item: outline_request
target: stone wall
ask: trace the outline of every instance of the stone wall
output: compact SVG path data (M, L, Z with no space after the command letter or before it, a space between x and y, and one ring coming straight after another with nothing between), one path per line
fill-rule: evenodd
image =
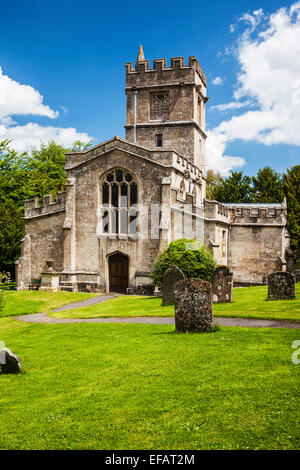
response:
M45 263L47 259L53 259L53 269L60 272L63 268L64 254L63 250L64 238L63 226L65 215L64 210L35 217L25 218L25 230L26 236L22 243L22 253L21 257L16 264L17 289L27 289L30 281L41 278L41 274L45 268Z

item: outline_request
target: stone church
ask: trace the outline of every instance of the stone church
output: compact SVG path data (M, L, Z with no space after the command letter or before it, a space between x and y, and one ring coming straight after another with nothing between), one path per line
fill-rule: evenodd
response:
M35 285L42 289L56 290L61 289L77 291L96 290L136 293L153 293L150 274L158 256L170 242L179 238L193 238L195 242L191 249L199 243L205 244L211 249L218 265L226 265L232 270L235 285L264 284L270 271L286 270L286 255L289 245L289 236L286 230L286 204L223 204L206 198L205 155L205 109L207 101L207 79L196 57L191 56L186 64L183 57L172 58L169 66L164 59L154 59L152 69L140 48L135 66L126 63L126 89L127 104L126 139L115 137L85 151L66 153L67 181L65 191L60 192L54 201L51 195L44 196L41 206L36 198L25 200L25 236L22 242L22 254L16 265L18 289L26 289Z

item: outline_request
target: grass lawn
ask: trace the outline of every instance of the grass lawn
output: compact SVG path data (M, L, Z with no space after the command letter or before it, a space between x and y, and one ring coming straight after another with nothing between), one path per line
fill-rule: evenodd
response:
M298 331L285 329L235 328L223 327L212 333L192 334L176 334L171 325L76 324L41 325L18 322L12 318L1 318L0 323L0 339L21 358L24 370L20 375L0 375L0 449L263 449L300 449L300 426L299 389L300 367L291 363L292 342L300 337Z
M96 294L82 293L75 293L64 291L55 293L53 292L46 292L31 290L32 291L27 290L23 291L5 291L6 299L6 303L4 309L0 313L0 317L21 315L34 313L45 312L62 306L66 304L83 300L95 295Z
M295 300L267 301L267 286L240 288L233 290L233 303L214 304L213 310L215 316L254 318L285 320L296 320L300 321L300 284L296 284L297 296ZM130 296L122 296L93 306L59 312L51 313L51 316L58 318L91 318L117 316L117 317L140 316L174 316L174 306L161 306L161 298Z

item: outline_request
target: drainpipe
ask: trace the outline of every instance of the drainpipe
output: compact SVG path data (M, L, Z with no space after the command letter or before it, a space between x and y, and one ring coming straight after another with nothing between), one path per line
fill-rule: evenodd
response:
M136 143L136 119L137 101L137 91L136 87L132 87L132 89L134 97L134 130L133 128L134 133L133 140L134 138L134 143Z

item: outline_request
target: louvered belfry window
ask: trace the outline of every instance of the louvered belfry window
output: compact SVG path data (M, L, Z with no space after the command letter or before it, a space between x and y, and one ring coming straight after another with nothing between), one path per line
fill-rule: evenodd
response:
M169 100L168 93L164 92L157 92L151 94L151 119L154 120L165 120L169 119Z
M101 197L102 209L101 232L105 235L136 235L138 189L136 181L132 174L125 170L117 168L109 171L103 176L101 183Z

